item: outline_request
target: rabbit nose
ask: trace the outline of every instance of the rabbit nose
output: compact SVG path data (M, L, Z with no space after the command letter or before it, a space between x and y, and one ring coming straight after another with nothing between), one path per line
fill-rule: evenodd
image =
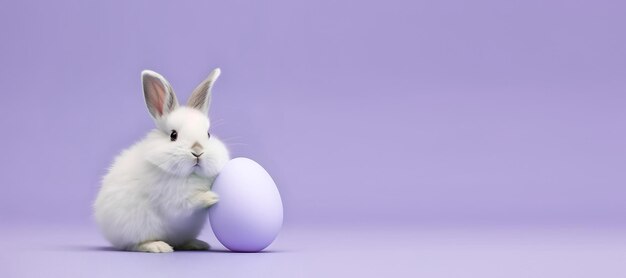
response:
M191 153L196 157L198 157L202 155L203 153L203 149L202 145L201 145L197 142L196 142L192 145L191 149L192 149Z

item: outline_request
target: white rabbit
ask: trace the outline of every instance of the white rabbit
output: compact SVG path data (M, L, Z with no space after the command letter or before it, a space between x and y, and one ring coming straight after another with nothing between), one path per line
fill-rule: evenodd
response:
M125 250L152 252L172 252L174 248L184 250L200 250L209 248L208 244L196 238L205 224L207 216L207 208L218 201L218 196L210 190L212 183L221 169L230 158L228 151L223 143L209 133L210 122L208 118L208 112L211 96L211 89L221 70L215 69L194 91L186 107L179 107L177 99L169 83L158 73L146 70L142 72L143 92L148 109L155 121L157 128L148 133L146 137L121 153L116 159L103 179L99 193L94 203L95 219L106 238L114 247Z

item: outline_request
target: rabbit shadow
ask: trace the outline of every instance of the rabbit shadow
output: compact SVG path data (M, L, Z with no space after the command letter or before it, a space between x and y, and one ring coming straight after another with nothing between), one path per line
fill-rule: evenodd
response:
M49 246L45 248L45 250L50 251L61 251L84 252L92 251L102 252L124 252L126 251L116 249L112 247L108 246L98 246L78 245L62 245L57 246Z
M139 252L124 250L117 249L113 247L109 246L101 246L79 245L65 245L63 246L51 246L45 249L51 251L61 251L84 252L115 252L132 253L136 253L140 254L144 252ZM286 251L280 250L264 250L256 252L244 252L232 251L224 249L210 249L208 250L175 250L174 254L175 253L217 253L240 254L254 254L258 253L262 254L269 253L282 253Z

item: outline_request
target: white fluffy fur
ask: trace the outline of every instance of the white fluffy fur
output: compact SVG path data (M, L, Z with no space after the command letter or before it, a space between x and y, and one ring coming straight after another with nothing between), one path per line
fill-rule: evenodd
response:
M154 117L157 127L143 139L124 151L117 157L102 181L102 185L94 204L95 218L105 237L116 248L127 250L150 252L171 252L173 248L190 249L203 249L209 247L205 243L196 239L204 225L207 217L207 208L218 200L217 195L210 191L211 184L223 166L230 158L227 150L223 143L212 135L209 139L208 133L210 122L204 111L188 107L178 107L178 103L172 111L165 110L164 115ZM197 159L192 154L192 147L196 143L195 152L200 144L204 153ZM171 130L176 130L178 134L177 141L170 141ZM162 77L154 72L144 72L142 76L147 75ZM170 85L163 79L165 89ZM155 104L147 101L149 109ZM214 82L211 77L203 82ZM170 87L168 92L176 99Z

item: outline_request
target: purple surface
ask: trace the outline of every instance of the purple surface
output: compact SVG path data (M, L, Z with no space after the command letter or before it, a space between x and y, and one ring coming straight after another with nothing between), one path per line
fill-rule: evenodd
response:
M626 230L602 230L573 228L491 229L459 228L371 228L347 227L286 229L270 247L271 252L259 253L227 253L208 232L200 237L217 247L214 252L177 252L166 254L153 254L111 251L94 229L65 227L42 230L27 228L3 230L0 235L13 241L2 243L2 247L11 252L0 252L0 259L3 263L0 273L3 277L231 277L382 277L552 277L623 277L626 273L625 258Z
M23 266L32 271L54 267L47 262L63 260L58 271L71 264L95 271L133 265L127 258L138 257L137 266L178 267L160 263L171 259L182 266L205 270L224 259L234 266L240 258L258 268L295 263L287 269L344 269L376 263L378 253L388 265L397 260L402 270L420 272L422 268L407 263L413 251L399 247L406 242L421 254L412 263L424 262L425 273L451 273L449 266L488 271L490 265L537 274L540 268L525 269L513 252L520 247L520 257L567 275L579 268L617 270L612 262L598 259L606 252L615 255L610 239L623 251L623 237L586 238L606 244L583 253L581 245L553 246L539 234L536 249L516 245L495 250L430 245L428 240L410 237L404 225L506 226L533 229L547 225L604 228L626 224L626 108L626 40L625 1L480 1L223 1L181 1L160 3L152 1L27 1L0 2L0 82L2 92L0 162L2 189L0 196L0 229L3 245L18 248L31 240L12 230L35 226L34 242L53 243L52 225L86 227L60 234L67 239L86 237L74 243L78 250L18 251L3 254L2 268ZM298 253L271 253L264 257L240 257L211 252L191 261L189 252L171 257L151 257L83 248L104 245L91 229L91 207L100 179L116 153L141 137L153 126L142 100L139 73L146 68L161 72L172 84L182 100L217 65L224 71L214 89L212 134L225 139L235 156L247 156L261 163L275 179L284 201L286 230L293 229L293 236L276 246L283 250L297 249L300 244L316 246ZM348 251L337 251L342 239L332 238L337 224L347 227L390 227L385 237L368 236L355 232ZM326 231L310 242L305 224ZM393 239L397 231L405 238ZM378 249L366 252L373 243Z

